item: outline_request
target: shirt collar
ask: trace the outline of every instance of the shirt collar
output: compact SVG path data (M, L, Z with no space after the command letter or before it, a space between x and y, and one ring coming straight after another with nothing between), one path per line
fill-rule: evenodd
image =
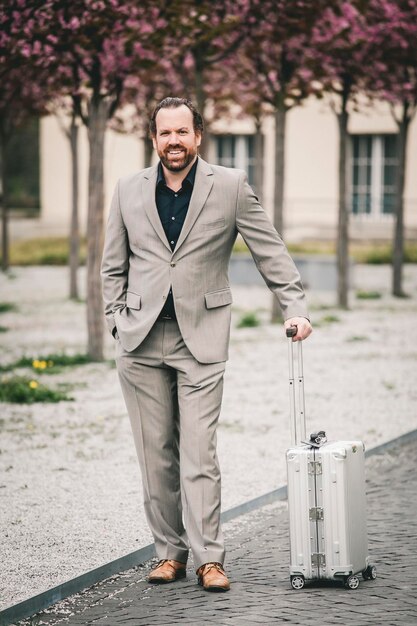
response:
M184 182L192 187L194 186L195 179L198 162L198 156L195 162L185 178L182 182L182 187L184 187ZM157 186L162 185L160 184L166 185L164 174L161 162L158 163L157 178Z

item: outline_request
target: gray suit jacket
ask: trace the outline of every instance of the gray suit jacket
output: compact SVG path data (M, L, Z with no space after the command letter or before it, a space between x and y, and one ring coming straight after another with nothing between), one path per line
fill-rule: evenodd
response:
M296 316L309 317L299 274L284 244L260 205L247 181L244 171L211 165L199 158L194 187L187 215L176 248L172 253L161 223L155 201L157 165L119 180L113 197L107 228L102 265L102 280L106 319L111 333L116 327L122 347L130 352L140 345L154 324L172 287L177 320L185 343L192 354L200 363L224 362L228 357L232 297L228 277L228 266L234 242L239 231L249 248L256 264L267 285L277 297L285 319Z

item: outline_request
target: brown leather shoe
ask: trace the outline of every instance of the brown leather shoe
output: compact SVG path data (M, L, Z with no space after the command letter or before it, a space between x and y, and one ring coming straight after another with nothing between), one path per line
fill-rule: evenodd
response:
M162 559L150 573L148 577L148 583L161 584L173 582L186 576L186 564L174 560Z
M198 584L202 586L205 591L224 592L230 590L230 583L221 564L219 563L206 563L197 570Z

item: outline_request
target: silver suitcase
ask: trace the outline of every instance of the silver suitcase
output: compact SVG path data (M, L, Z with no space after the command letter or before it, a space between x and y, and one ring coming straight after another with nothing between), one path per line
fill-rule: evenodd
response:
M294 343L291 338L297 330L291 327L287 332L289 350L291 429L292 445L286 453L287 466L290 539L290 578L292 589L302 589L306 581L327 580L339 580L351 589L358 588L360 581L358 573L365 579L376 579L376 567L369 562L366 521L366 503L364 461L364 445L362 441L345 441L327 442L324 431L314 432L306 442L306 436L302 342L297 342L297 377L294 376Z

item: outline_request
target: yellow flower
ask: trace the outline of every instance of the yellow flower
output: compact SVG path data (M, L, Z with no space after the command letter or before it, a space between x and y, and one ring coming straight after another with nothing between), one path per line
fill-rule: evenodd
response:
M39 362L40 364L39 360L33 360L32 365L35 369L39 367Z
M39 365L40 369L46 369L47 365L47 362L43 360L41 361L40 361Z
M29 383L29 387L32 389L36 389L38 386L38 382L33 380L32 379Z
M52 367L54 364L55 363L51 360L49 360L48 363L48 367Z

